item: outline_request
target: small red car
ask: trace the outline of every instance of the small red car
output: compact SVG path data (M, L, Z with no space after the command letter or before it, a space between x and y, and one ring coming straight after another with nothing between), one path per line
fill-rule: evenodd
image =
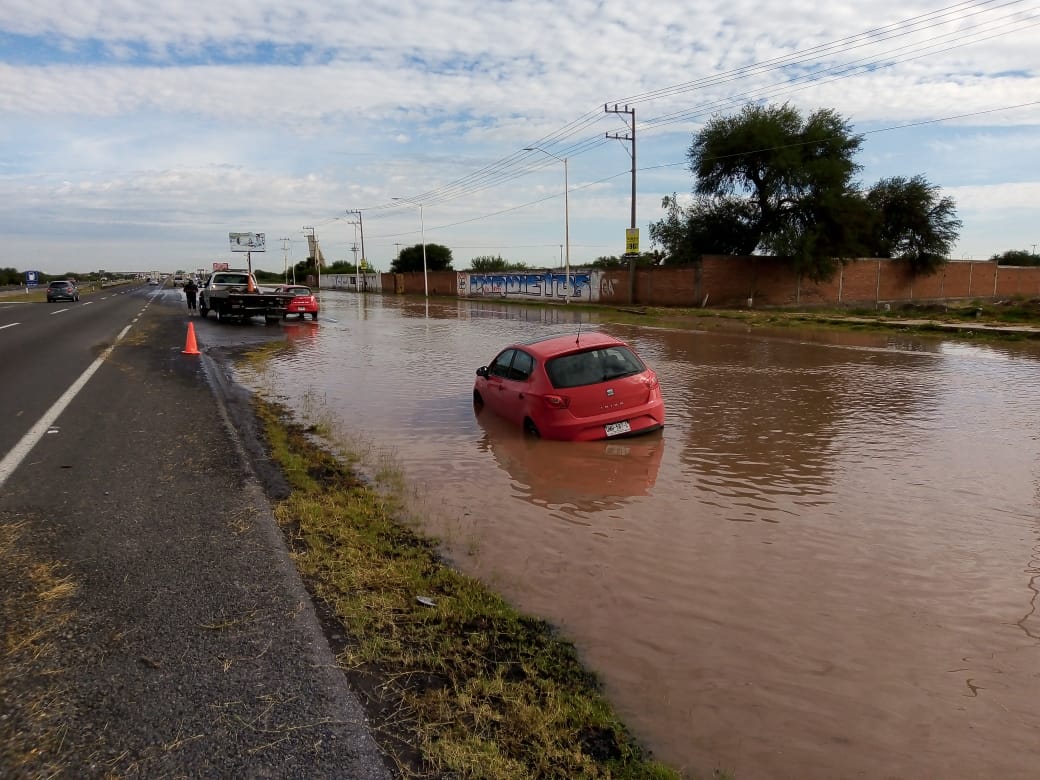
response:
M296 296L288 306L283 317L293 314L298 314L301 320L305 319L306 315L310 314L313 320L317 320L320 307L317 299L313 294L309 287L301 285L280 285L275 288L274 292L292 294Z
M521 427L529 434L549 439L582 441L631 436L656 430L664 426L665 408L657 376L625 342L600 332L587 332L513 344L501 351L490 364L477 369L473 397L477 410L484 408Z

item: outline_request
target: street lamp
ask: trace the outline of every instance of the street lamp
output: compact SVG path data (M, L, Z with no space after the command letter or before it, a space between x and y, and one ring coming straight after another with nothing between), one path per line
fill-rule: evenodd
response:
M565 302L568 302L571 294L571 283L569 253L569 194L568 171L568 162L567 158L562 158L539 147L525 147L523 151L539 151L562 162L564 166L565 180L565 233L566 253L565 257L566 291L566 295Z
M413 205L418 206L420 214L421 234L423 263L424 285L424 296L428 297L428 285L427 266L426 247L424 233L423 208L422 203L403 197L392 197L392 200L405 202Z

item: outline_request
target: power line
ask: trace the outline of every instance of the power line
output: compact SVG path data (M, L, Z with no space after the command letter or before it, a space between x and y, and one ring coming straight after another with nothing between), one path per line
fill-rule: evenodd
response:
M634 96L629 100L641 102L730 82L740 78L812 64L827 52L847 50L970 19L981 14L1019 5L1026 0L990 1L981 3L962 2L942 9L780 57L767 60L710 77L671 86ZM748 92L696 108L645 120L641 125L648 128L692 119L725 106L792 92L792 85L825 83L908 61L910 57L887 63L880 59L861 58L850 64L836 65L789 79L786 84ZM506 157L443 186L414 196L426 203L441 203L481 191L545 167L548 163L540 162L533 166L524 163L527 155L515 152ZM554 147L597 121L595 112L589 112L562 128L526 146L545 146L561 156L573 157L601 146L605 142L603 136L581 139L566 147ZM917 58L947 51L1034 26L1020 24L1021 19L1012 15L978 23L966 29L971 30L1000 22L1005 26L1018 23L1018 28L967 41L936 51L937 41L964 34L964 29L946 33L933 40L904 46L880 53L878 58L909 49ZM861 41L857 46L849 46L854 41Z
M864 132L863 135L870 135L960 119L1039 105L1040 100L1019 104L910 123L906 123ZM558 198L560 194L553 194L500 210L442 225L430 226L429 231L437 231L472 223L515 212ZM624 170L602 178L571 187L572 192L596 186L630 174L630 170ZM638 171L648 171L689 165L687 160L650 166L640 167ZM758 153L775 149L785 148L802 145L798 143L743 152L738 154ZM373 238L379 239L395 237L402 235L409 235L415 231L378 235Z

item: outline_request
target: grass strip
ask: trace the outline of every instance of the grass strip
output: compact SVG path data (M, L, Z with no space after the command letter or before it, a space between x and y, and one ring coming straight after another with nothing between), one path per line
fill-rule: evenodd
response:
M34 777L52 777L68 771L61 758L61 747L68 727L63 672L57 650L61 632L72 616L69 602L78 589L61 563L39 559L28 550L23 538L33 533L28 524L0 517L0 560L5 564L0 580L0 625L3 629L0 641L0 766L17 776Z
M405 775L416 777L449 776L455 778L678 778L678 773L651 760L626 729L603 696L594 675L582 666L574 648L547 623L521 614L479 582L452 569L439 556L435 545L395 519L401 507L394 498L368 485L275 402L256 396L254 402L273 457L281 466L293 490L275 509L301 573L325 614L331 637L342 631L349 638L337 647L341 664L365 699L378 738Z

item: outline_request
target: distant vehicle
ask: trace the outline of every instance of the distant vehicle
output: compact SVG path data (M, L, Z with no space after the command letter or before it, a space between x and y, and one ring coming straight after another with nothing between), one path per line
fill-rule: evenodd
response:
M47 290L47 302L53 302L61 300L79 301L79 295L78 288L74 282L70 280L51 281Z
M273 293L286 293L295 296L289 304L283 318L291 314L298 314L301 321L305 318L307 313L311 314L313 320L317 320L320 308L319 303L309 287L300 285L280 285L274 288Z
M187 281L186 277L182 275L178 274L173 277L173 287L180 287L185 285Z
M148 284L151 286L157 286L159 285L159 281L157 278L153 277L149 277L148 280Z
M478 410L484 408L521 427L530 435L562 440L585 441L631 436L656 430L664 426L665 410L657 374L624 342L599 331L552 337L511 345L502 350L489 365L478 368L473 393L474 403Z

